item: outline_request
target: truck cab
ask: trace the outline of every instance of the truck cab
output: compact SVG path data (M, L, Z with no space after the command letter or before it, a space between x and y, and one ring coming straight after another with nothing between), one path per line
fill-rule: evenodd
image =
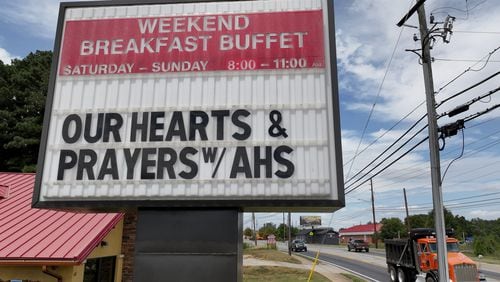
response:
M471 279L469 280L458 280L459 281L477 281L477 270L473 261L469 258L460 252L457 239L448 237L446 241L448 255L449 275L452 280L457 282L457 276L463 279ZM417 247L417 252L419 264L421 271L428 273L432 271L437 271L438 266L436 238L432 236L417 239L416 243Z

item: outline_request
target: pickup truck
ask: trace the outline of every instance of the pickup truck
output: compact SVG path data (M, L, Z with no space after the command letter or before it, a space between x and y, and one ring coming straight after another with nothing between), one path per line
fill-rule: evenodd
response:
M348 251L355 250L356 252L364 250L367 252L369 252L369 247L368 243L363 240L355 239L357 240L350 240L347 245L347 247Z
M303 251L307 252L307 247L304 241L303 240L295 239L297 240L293 240L291 246L291 250L295 252Z

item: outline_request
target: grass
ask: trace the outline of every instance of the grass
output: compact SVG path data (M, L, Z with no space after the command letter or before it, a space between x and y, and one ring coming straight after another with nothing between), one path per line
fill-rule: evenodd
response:
M297 264L301 264L301 262L297 259L282 252L276 250L270 249L254 248L252 249L244 249L243 254L245 255L249 255L259 259L275 261L285 262Z
M356 276L349 273L342 273L340 274L354 282L366 282L366 280L364 280Z
M496 256L484 256L480 259L471 252L467 251L462 251L464 254L473 260L477 263L482 263L482 262L486 263L495 264L500 264L500 258Z
M244 266L243 271L243 282L259 282L263 281L270 282L292 282L307 281L309 276L309 270L274 266ZM315 272L312 277L311 281L316 282L330 282L330 280L322 275Z

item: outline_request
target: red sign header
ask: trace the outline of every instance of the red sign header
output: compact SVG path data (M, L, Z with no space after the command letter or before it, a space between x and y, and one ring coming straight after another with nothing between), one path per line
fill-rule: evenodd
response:
M304 11L186 16L111 19L73 20L66 21L63 38L59 74L64 76L85 75L97 75L141 73L195 72L200 71L232 71L245 70L325 68L323 15L321 10Z

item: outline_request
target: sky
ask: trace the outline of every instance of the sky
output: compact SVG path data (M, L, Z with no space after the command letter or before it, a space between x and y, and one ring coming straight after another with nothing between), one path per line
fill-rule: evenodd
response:
M321 215L323 225L339 229L372 221L370 183L367 179L372 177L377 222L382 218L397 217L403 219L405 215L403 189L406 189L410 215L428 213L432 208L431 180L428 143L424 142L385 170L378 172L428 135L427 129L417 133L427 122L426 117L384 155L377 157L400 137L426 113L425 96L422 67L416 54L407 50L418 49L420 45L416 13L403 28L395 26L415 1L373 0L335 0L335 27L341 122L341 128L345 186L347 190L345 207L333 213L292 213L292 225L298 225L300 215ZM455 17L450 42L445 44L436 32L432 51L435 98L438 103L498 72L500 67L500 7L496 0L428 0L425 5L428 20L432 12L436 24L428 27L442 28L447 15ZM500 108L466 122L464 130L445 140L443 149L440 153L442 176L446 170L442 186L444 205L454 214L467 218L500 219ZM53 50L59 3L57 0L0 0L0 60L7 63L37 50ZM437 110L438 115L499 88L500 74L444 103ZM473 103L468 111L452 118L444 117L437 120L440 126L468 117L500 103L500 92L496 92ZM282 223L283 213L256 213L257 225L261 227L265 222ZM244 213L244 227L251 227L251 214ZM393 156L387 157L407 140L408 144Z

